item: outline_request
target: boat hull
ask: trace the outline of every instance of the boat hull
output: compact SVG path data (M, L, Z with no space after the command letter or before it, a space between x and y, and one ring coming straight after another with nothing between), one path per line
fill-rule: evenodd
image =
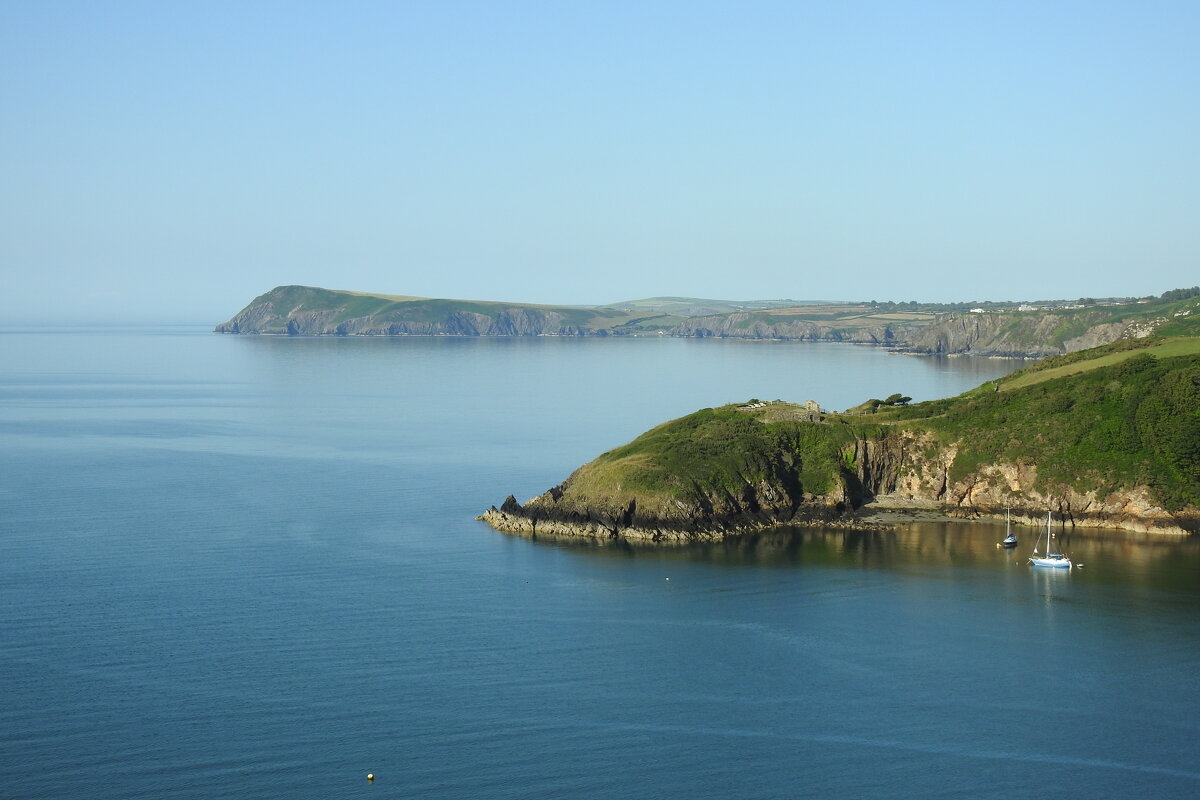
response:
M1061 558L1041 558L1036 557L1028 559L1031 566L1058 569L1070 569L1073 565L1071 561L1065 557Z

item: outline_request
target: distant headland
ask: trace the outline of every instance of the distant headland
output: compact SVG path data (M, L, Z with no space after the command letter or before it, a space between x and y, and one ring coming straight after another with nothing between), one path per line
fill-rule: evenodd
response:
M1070 353L1112 342L1148 336L1172 319L1175 306L1190 290L1174 290L1157 297L999 303L923 304L914 301L843 303L783 300L731 301L675 297L659 297L600 306L559 306L390 295L299 286L280 286L258 297L214 331L227 334L309 336L671 336L843 342L878 345L908 353L1033 358Z

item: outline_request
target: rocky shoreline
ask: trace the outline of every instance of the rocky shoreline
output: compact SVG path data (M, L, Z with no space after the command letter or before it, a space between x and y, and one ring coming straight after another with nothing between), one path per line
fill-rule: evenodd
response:
M713 542L736 536L785 526L864 531L881 531L890 529L892 523L851 514L842 515L826 514L805 517L775 518L766 515L742 516L735 520L701 520L689 523L672 520L642 521L638 524L624 525L599 515L583 514L553 518L511 507L515 501L511 496L502 508L492 507L476 518L501 532L533 538L542 537L633 541L647 543Z
M885 531L900 525L925 522L1002 522L1007 514L1004 508L967 508L902 497L887 498L850 510L844 506L830 505L798 510L792 515L761 513L685 519L626 518L592 509L553 512L528 504L522 507L511 494L500 507L493 506L475 518L502 532L532 538L578 539L666 544L720 541L727 538L783 527L805 527L862 531ZM1169 536L1190 536L1189 527L1200 528L1200 519L1176 520L1066 511L1056 514L1056 525L1065 528L1102 528ZM1044 526L1044 509L1012 508L1013 523L1029 527Z

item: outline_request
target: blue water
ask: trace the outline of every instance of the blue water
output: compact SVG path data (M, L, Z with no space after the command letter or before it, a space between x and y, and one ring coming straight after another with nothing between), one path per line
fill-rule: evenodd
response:
M523 500L558 482L580 463L662 421L705 406L753 398L815 399L834 410L898 391L922 399L953 394L1015 367L1011 362L916 359L855 346L682 340L290 339L226 337L180 328L2 331L0 346L0 797L27 798L791 798L795 797L1200 797L1200 550L1195 542L1103 532L1069 533L1062 544L1086 568L1064 575L1032 571L995 545L1003 532L994 525L916 525L880 534L788 530L719 545L652 550L536 542L497 534L472 517L511 492Z

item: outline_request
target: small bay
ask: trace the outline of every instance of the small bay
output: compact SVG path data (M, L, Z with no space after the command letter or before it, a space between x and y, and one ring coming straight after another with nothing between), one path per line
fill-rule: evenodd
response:
M1062 544L1086 568L1064 575L1034 572L1020 562L1036 531L1022 527L1019 554L996 548L1002 525L918 523L879 533L783 529L719 544L655 549L534 541L500 535L473 518L511 492L523 500L559 482L580 464L667 419L726 402L782 398L840 409L898 392L923 400L956 394L1021 366L1015 361L903 357L873 348L839 344L668 339L300 338L218 336L201 327L0 329L0 752L0 795L27 798L255 798L300 797L551 798L1036 797L1059 784L1082 796L1192 798L1199 792L1200 548L1196 541L1098 530L1065 533Z

